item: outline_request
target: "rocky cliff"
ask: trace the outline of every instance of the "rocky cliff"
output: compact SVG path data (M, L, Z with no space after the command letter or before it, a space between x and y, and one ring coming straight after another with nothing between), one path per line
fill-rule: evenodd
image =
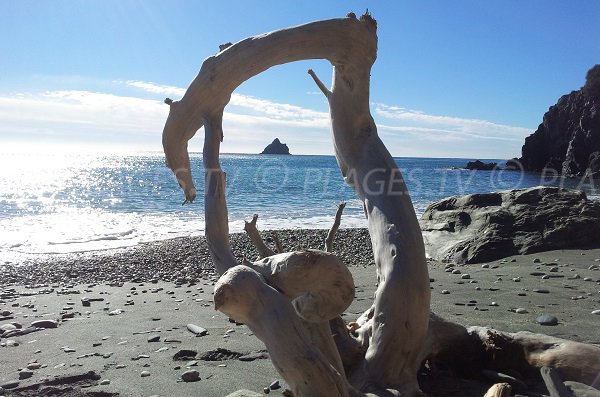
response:
M561 97L556 105L549 108L537 130L525 140L520 160L525 170L539 172L545 169L552 169L565 176L591 176L600 179L600 96L588 95L582 89Z
M260 154L279 154L290 155L289 149L287 145L280 142L279 138L275 138L272 143L267 146Z

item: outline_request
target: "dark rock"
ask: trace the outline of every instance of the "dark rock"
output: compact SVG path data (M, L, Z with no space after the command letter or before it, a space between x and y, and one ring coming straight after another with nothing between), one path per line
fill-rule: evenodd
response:
M34 372L30 370L23 370L19 372L19 378L20 380L27 379L33 376Z
M556 105L549 108L537 130L525 140L520 161L526 171L542 172L546 169L554 170L559 174L569 176L600 175L600 97L587 96L579 89L561 97Z
M33 327L42 328L57 328L58 326L58 322L54 320L38 320L31 323L32 328Z
M200 380L200 375L198 371L196 370L188 370L181 375L182 380L185 382L195 382Z
M472 162L468 162L465 168L469 170L478 170L489 171L497 169L497 163L485 163L479 160L477 160Z
M0 384L0 388L7 390L13 389L19 386L19 382L17 381L9 381L2 384Z
M173 356L173 360L176 361L189 361L196 358L197 352L198 351L184 349L179 351Z
M558 324L558 319L554 316L546 314L537 317L536 322L541 325L548 326L554 326Z
M506 161L506 166L505 164L504 170L515 171L522 171L523 167L521 163L518 158L514 158Z
M277 154L290 155L289 149L287 145L280 142L279 138L275 138L273 142L266 147L265 148L260 154Z
M427 252L431 258L441 261L459 263L479 263L497 260L508 256L562 249L576 249L600 247L600 202L587 199L584 192L548 187L536 187L532 188L450 197L433 203L426 209L419 222L422 230Z
M155 342L159 342L160 340L160 335L149 335L147 341L150 343Z

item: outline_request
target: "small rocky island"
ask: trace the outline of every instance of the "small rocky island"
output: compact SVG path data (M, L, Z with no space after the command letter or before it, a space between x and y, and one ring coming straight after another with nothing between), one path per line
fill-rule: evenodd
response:
M271 154L290 155L289 149L287 145L280 142L279 138L275 138L272 143L265 147L265 149L259 154Z
M600 64L597 64L587 72L585 85L581 89L561 97L555 105L550 107L543 117L543 121L535 132L526 139L522 149L522 156L519 160L525 171L541 172L547 169L555 170L559 174L570 176L600 178Z

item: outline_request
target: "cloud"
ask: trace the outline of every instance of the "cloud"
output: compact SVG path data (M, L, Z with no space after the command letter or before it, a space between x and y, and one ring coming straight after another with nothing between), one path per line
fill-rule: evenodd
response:
M123 82L119 81L115 81L118 83L122 83L130 87L138 88L151 93L170 95L181 97L185 94L185 89L179 87L164 85L159 85L151 82L147 82L132 80L128 80Z
M165 95L180 98L186 93L183 88L134 80L116 82L115 92L126 87L127 93L120 94L75 90L67 90L5 95L0 94L0 140L34 140L38 138L113 144L141 145L160 150L161 134L168 112L168 107L162 101ZM468 157L474 154L484 158L512 157L517 154L524 139L531 131L524 128L499 124L484 120L435 115L380 103L373 103L374 114L380 135L394 156L425 156ZM333 150L329 133L330 125L328 112L285 103L234 93L224 115L225 140L222 149L229 152L256 153L276 137L287 143L293 153L332 154ZM202 145L201 136L191 141L191 150L200 150ZM147 94L141 95L140 90Z
M380 117L405 125L387 126L388 131L397 131L417 133L421 133L428 135L434 139L445 139L458 140L475 139L509 141L515 141L522 142L532 131L526 128L510 126L491 122L486 120L452 117L427 114L421 111L407 109L402 107L386 105L387 104L375 103L375 114Z

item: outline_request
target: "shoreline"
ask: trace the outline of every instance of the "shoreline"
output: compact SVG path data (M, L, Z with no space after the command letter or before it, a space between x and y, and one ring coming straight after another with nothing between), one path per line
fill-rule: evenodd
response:
M0 286L38 284L61 282L77 283L120 282L131 281L148 282L152 280L173 281L178 279L189 280L213 276L212 262L206 243L206 239L204 235L192 237L180 237L152 242L146 242L128 247L63 254L39 254L25 255L22 261L15 263L11 261L0 264ZM370 239L366 228L347 228L338 230L334 247L335 251L348 266L373 265ZM272 235L277 234L286 252L300 248L323 249L328 229L283 229L260 231L267 243L272 243ZM234 256L240 261L245 257L251 260L257 257L258 253L245 233L230 233L230 242ZM343 243L351 240L351 245ZM371 258L367 263L365 258Z

